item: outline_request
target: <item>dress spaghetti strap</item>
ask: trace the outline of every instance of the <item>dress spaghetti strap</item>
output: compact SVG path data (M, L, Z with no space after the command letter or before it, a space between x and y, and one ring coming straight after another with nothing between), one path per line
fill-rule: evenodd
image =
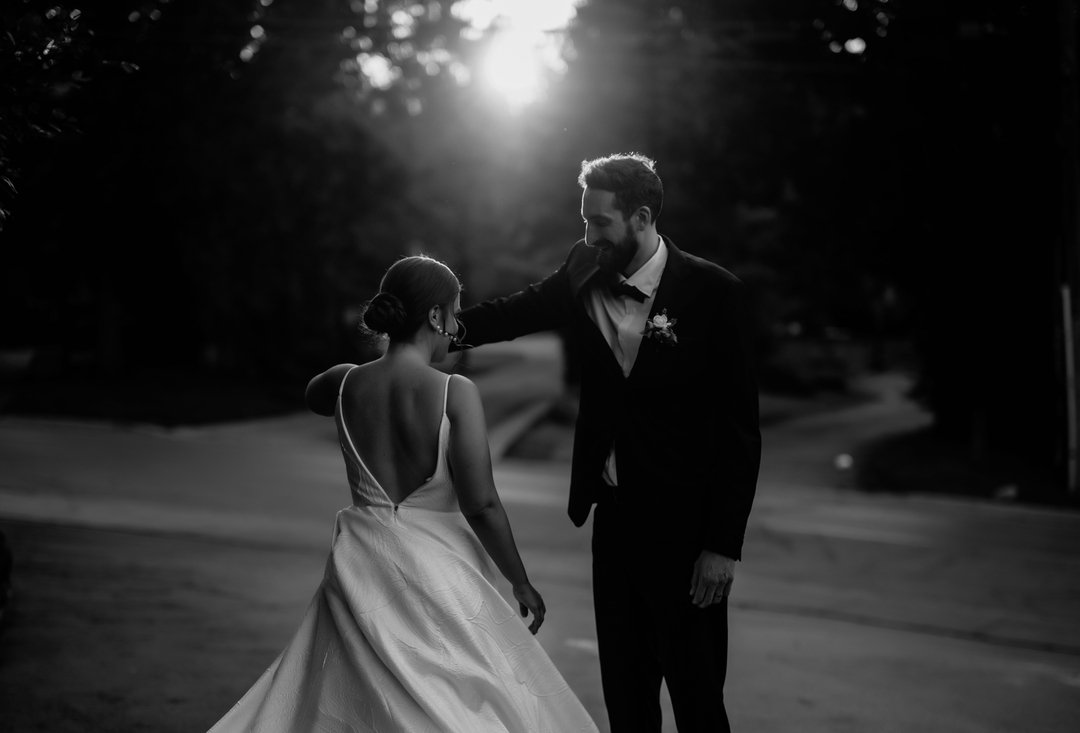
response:
M443 417L446 417L447 406L448 402L448 394L450 381L454 375L450 374L447 377L444 387L444 395L442 413Z
M339 404L342 397L344 385L347 378L350 373L360 365L352 365L346 372L343 376L339 385L338 398Z
M342 398L345 382L350 373L360 365L352 365L343 376L339 386L336 412L344 435L356 458L363 464L363 462L359 455L345 421L342 406Z

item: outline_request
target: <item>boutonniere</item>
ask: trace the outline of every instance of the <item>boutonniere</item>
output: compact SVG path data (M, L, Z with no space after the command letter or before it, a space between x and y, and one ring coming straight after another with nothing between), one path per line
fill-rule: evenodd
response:
M678 319L668 317L666 308L660 313L655 315L646 322L645 328L642 333L644 338L649 338L659 342L673 345L679 341L673 328Z

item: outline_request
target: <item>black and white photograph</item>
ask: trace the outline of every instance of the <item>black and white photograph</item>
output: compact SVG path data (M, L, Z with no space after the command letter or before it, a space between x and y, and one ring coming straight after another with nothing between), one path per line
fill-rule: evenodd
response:
M0 733L1076 733L1080 718L1080 0L133 0L105 3L8 0L0 19Z

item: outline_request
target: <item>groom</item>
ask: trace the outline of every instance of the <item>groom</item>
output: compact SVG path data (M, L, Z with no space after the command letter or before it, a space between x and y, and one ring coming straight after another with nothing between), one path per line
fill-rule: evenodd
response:
M583 162L579 178L585 234L555 273L515 294L476 305L460 313L468 344L481 345L544 330L569 329L581 359L580 407L575 432L569 503L570 519L581 527L595 503L592 543L594 598L603 691L613 733L661 730L660 684L666 680L679 732L730 731L723 700L727 655L727 602L755 490L761 450L756 387L742 283L725 269L682 251L656 231L664 194L654 161L638 154L614 155Z

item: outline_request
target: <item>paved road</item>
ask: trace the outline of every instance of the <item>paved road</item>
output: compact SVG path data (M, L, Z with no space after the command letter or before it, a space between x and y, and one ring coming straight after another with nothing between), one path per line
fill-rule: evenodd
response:
M16 604L0 643L0 731L188 731L206 729L256 677L288 639L322 574L332 515L346 496L331 422L312 416L300 416L200 429L170 430L10 418L0 420L0 520L18 559ZM1072 732L1080 717L1080 514L939 498L866 495L850 487L850 472L836 468L835 456L853 453L868 436L924 424L926 416L901 398L900 383L884 377L865 386L876 398L861 404L802 414L767 428L762 479L733 596L728 704L737 730L765 733L784 731ZM552 611L539 638L605 731L589 589L588 530L575 530L564 515L567 428L546 423L499 461L496 476L530 572ZM529 383L537 402L555 397L539 373L552 374L551 350L535 339L470 363L492 416L503 403L496 395L521 396ZM521 459L541 444L550 461ZM520 410L491 421L498 434ZM508 449L514 444L508 429L495 442ZM542 362L525 383L530 360ZM795 409L766 398L771 409ZM657 511L681 511L675 500Z
M887 374L861 383L870 399L858 404L796 416L767 428L761 481L733 597L729 704L737 729L751 731L1076 731L1080 718L1080 513L946 498L934 491L915 496L873 495L853 490L850 469L838 468L836 457L858 455L860 445L877 436L925 426L929 416L902 397L907 381ZM529 438L555 455L568 455L568 433L548 425L543 436Z

